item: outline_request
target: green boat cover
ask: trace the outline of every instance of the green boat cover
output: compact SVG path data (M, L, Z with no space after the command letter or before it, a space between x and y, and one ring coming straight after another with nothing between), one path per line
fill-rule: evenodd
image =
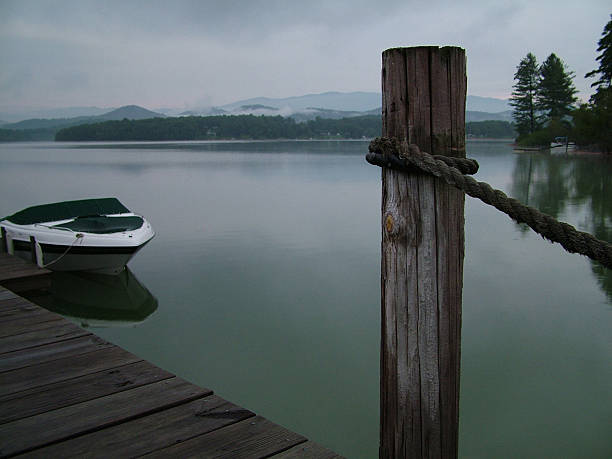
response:
M33 206L20 211L5 218L16 224L24 225L56 221L69 219L81 216L96 216L114 214L129 213L129 210L115 198L100 198L96 199L88 199L62 202Z
M141 217L135 216L117 217L94 216L90 217L78 217L73 221L53 226L60 228L67 228L76 232L84 232L102 234L129 231L137 229L143 225L144 221Z

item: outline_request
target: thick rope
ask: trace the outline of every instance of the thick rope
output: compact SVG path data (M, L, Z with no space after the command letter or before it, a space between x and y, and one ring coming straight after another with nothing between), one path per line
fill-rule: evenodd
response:
M470 196L477 198L505 213L517 222L526 224L548 241L560 243L569 253L579 253L599 262L608 269L612 269L612 245L596 238L588 233L578 231L571 225L558 221L552 217L509 197L501 191L492 188L489 184L477 181L471 177L464 175L458 168L448 165L446 161L419 150L418 146L400 142L395 139L377 138L370 143L369 152L365 158L369 163L383 167L397 168L404 171L417 169L435 176L463 191Z

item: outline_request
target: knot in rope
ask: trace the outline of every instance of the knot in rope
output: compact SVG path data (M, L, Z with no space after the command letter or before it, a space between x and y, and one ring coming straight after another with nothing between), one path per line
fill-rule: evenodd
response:
M365 159L372 164L384 167L388 167L399 170L414 171L416 167L432 174L436 169L437 160L456 169L463 174L475 174L479 168L477 161L470 159L451 157L453 156L432 155L421 151L417 145L404 142L400 142L394 138L376 138L369 144L369 152Z
M596 238L588 233L578 231L571 225L558 221L552 217L509 197L500 190L494 189L487 183L477 181L466 174L474 174L478 169L478 163L473 160L435 155L420 151L418 146L388 138L376 138L370 144L366 159L370 164L406 172L422 171L439 178L469 195L500 210L517 222L526 224L542 237L550 241L560 243L569 253L579 253L599 262L608 269L612 269L612 245Z

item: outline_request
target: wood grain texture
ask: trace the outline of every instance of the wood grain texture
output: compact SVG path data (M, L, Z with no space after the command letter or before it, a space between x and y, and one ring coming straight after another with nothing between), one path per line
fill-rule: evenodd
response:
M34 305L21 298L10 299L0 300L0 323L2 323L2 327L11 325L10 323L4 324L6 322L22 319L32 318L36 316L45 315L47 316L52 313Z
M33 451L27 456L37 458L60 457L64 458L75 457L102 458L117 457L134 457L153 452L254 416L256 415L213 394L169 409L132 420L127 422Z
M0 329L0 338L43 329L53 327L59 324L56 322L63 320L62 316L49 312L39 314L29 315L12 320Z
M0 354L22 349L34 347L78 337L90 334L90 332L86 331L71 323L63 321L58 321L56 325L41 330L37 330L4 337L0 339Z
M12 394L39 387L44 391L44 386L66 380L140 361L142 359L118 347L103 349L77 356L60 359L2 373L0 380L0 401L15 397Z
M197 387L175 377L158 382L41 414L0 425L0 436L3 440L0 446L0 456L12 455L36 449L43 446L124 422L209 395L211 391Z
M342 459L342 457L336 453L315 443L308 441L309 442L302 443L284 452L270 456L274 459Z
M169 378L173 375L145 361L141 361L51 384L12 394L12 397L3 397L0 403L0 424L31 416L116 393Z
M256 458L267 457L287 450L299 444L306 442L305 438L269 421L262 417L256 416L209 433L158 451L144 457L203 457L228 458Z
M50 273L50 271L46 269L42 269L31 263L16 256L13 256L6 253L0 253L0 282L10 279L23 278L33 276L46 275Z
M406 174L383 168L382 213L381 311L381 424L380 457L457 457L459 353L463 250L463 194L431 177L416 173ZM465 52L457 48L419 47L390 49L383 53L382 87L383 91L383 135L418 145L421 150L436 154L465 157Z
M0 373L65 358L79 355L105 348L113 347L112 344L94 335L85 335L85 336L53 343L41 346L11 352L7 354L3 354L0 360Z

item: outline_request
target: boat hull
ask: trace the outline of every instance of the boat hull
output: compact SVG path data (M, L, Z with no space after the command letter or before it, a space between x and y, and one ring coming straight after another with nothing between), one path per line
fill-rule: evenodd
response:
M18 225L6 220L0 222L7 240L2 242L8 251L22 258L35 261L38 265L55 271L88 271L109 274L118 274L123 270L132 257L154 237L154 232L149 223L143 218L143 225L137 229L112 233L98 233L78 232L59 227L46 224Z
M145 245L148 241L139 246L127 247L99 246L95 247L72 246L39 243L42 250L42 265L54 271L86 271L104 274L117 274L123 271L126 265L139 250ZM15 255L27 260L32 260L32 243L23 241L13 241Z

